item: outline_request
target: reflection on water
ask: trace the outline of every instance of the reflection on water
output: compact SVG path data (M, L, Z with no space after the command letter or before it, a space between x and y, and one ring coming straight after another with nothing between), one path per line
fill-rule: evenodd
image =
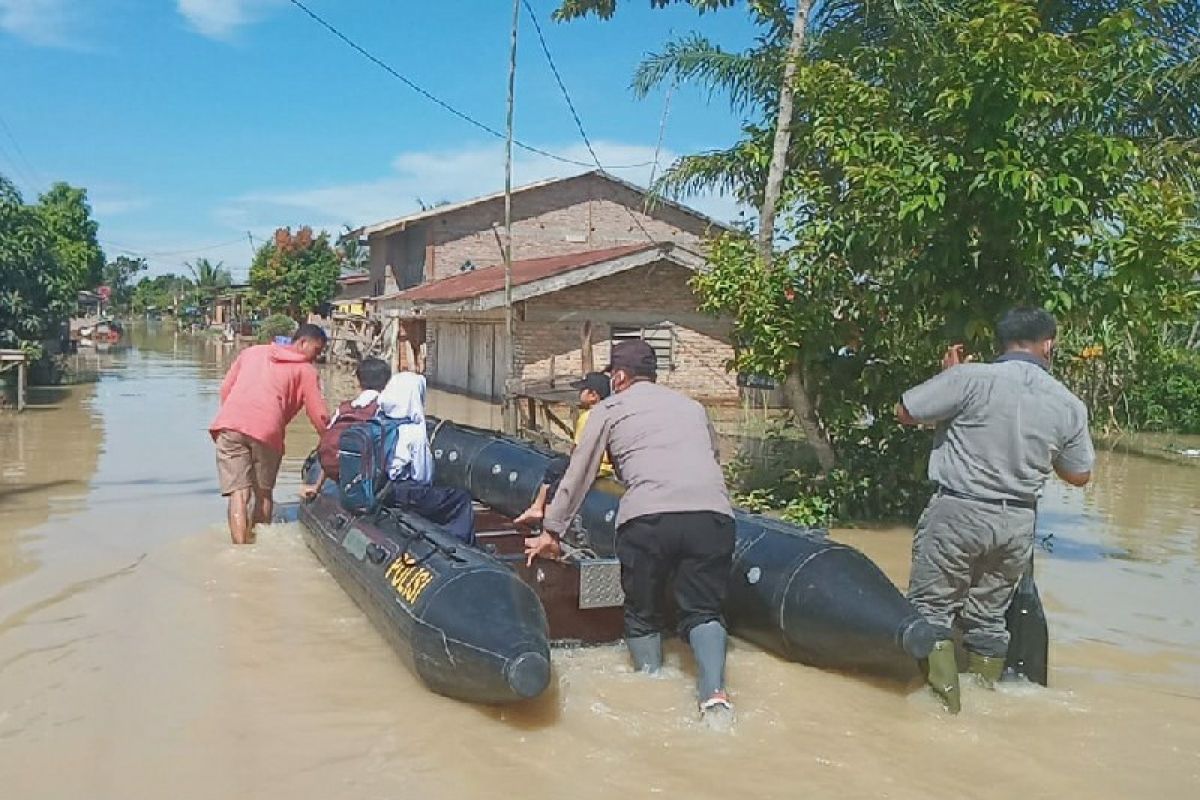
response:
M95 387L75 387L40 427L25 419L21 450L11 443L12 419L4 419L3 490L58 479L81 483L3 495L4 550L21 554L25 573L0 584L0 767L5 797L386 798L686 796L823 797L1195 797L1200 789L1200 749L1196 649L1198 529L1194 469L1124 456L1104 457L1097 484L1084 493L1055 488L1042 520L1055 549L1039 553L1039 575L1056 639L1051 690L1006 685L998 694L967 688L964 715L947 720L926 693L789 664L736 641L730 656L730 678L740 715L734 736L710 736L693 722L690 663L674 643L663 678L633 675L620 647L555 652L555 688L530 707L496 710L446 700L424 691L306 548L295 524L267 527L252 548L229 547L206 428L215 409L217 381L231 359L229 348L203 340L139 334L138 349L116 355ZM836 531L867 551L900 584L906 579L910 530ZM432 412L495 428L496 408L434 392ZM292 425L280 499L295 491L297 464L316 439L303 417ZM351 396L352 380L326 372L330 399Z
M52 515L74 512L87 492L87 486L96 468L102 440L102 430L98 416L93 410L93 385L67 387L32 388L29 393L29 405L24 413L0 412L0 586L36 569L36 560L27 548L30 530L46 522Z

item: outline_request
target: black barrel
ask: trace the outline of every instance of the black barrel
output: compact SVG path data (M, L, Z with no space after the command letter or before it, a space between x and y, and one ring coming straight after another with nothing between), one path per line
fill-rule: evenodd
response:
M854 548L828 539L820 529L806 529L739 510L736 515L736 548L725 611L732 632L788 659L823 667L893 674L911 671L912 660L927 657L934 643L934 632L870 558ZM442 421L433 423L433 444L439 482L462 487L497 510L513 516L526 508L552 455L528 444L495 433ZM576 521L578 542L604 557L616 554L615 518L621 490L613 481L600 480L590 492Z
M307 543L344 590L352 597L413 673L435 692L465 701L499 704L526 700L542 693L550 681L550 664L546 615L536 594L513 571L481 551L459 545L447 532L415 516L388 513L378 517L352 517L341 508L333 486L298 510Z

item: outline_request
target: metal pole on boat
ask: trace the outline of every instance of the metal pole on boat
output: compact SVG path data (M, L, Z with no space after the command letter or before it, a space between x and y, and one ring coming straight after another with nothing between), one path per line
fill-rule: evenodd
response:
M505 432L511 434L517 433L517 404L512 394L517 379L516 370L515 324L512 301L512 210L511 206L513 131L515 88L515 78L520 0L514 0L513 5L507 100L504 209L505 221L504 266L505 316L508 365L503 398L503 417Z

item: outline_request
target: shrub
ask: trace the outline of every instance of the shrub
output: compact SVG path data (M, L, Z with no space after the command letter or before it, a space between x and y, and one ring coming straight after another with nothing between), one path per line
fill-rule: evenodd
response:
M258 338L259 343L270 343L277 336L291 336L298 327L296 322L289 316L282 314L275 314L266 318L259 327Z

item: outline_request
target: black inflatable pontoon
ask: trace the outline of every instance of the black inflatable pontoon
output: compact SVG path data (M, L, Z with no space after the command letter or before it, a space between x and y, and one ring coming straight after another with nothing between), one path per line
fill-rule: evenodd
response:
M804 529L765 517L737 512L737 541L725 612L732 632L786 658L817 666L891 674L913 671L913 660L927 657L934 643L934 632L873 562L855 548L829 540L821 530ZM516 515L526 508L537 491L551 454L521 441L487 431L435 420L429 424L438 482L467 489L475 498L501 514ZM585 551L607 558L615 555L615 519L620 490L616 483L600 481L588 496L568 539Z
M549 644L605 644L621 638L622 617L618 562L603 558L525 565L524 532L512 525L511 519L477 503L475 515L477 547L463 546L443 529L415 515L387 511L379 515L353 517L341 507L334 484L328 481L324 493L296 509L308 545L419 679L435 692L462 700L496 704L520 701L540 695L550 681ZM316 479L316 463L311 457L304 467L306 481Z

